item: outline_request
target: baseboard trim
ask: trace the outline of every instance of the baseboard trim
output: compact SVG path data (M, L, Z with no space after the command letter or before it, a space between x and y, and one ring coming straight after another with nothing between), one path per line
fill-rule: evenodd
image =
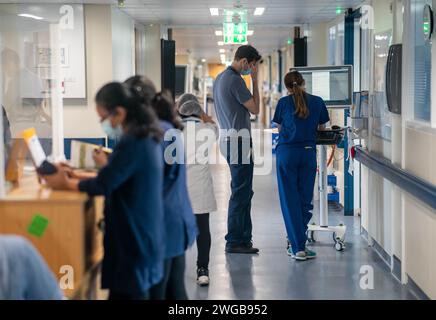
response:
M401 261L399 258L394 255L391 257L378 242L371 237L366 229L361 228L361 236L367 241L370 246L381 258L389 268L393 277L399 282L401 283L401 276L402 272ZM414 296L419 300L431 300L428 296L413 280L409 275L408 277L408 282L406 286L407 290Z

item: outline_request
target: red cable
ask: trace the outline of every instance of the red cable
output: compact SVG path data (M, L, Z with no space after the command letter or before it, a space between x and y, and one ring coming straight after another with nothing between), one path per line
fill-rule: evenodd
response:
M332 148L332 152L329 159L327 163L327 169L330 166L334 158L336 147L336 145L333 145Z

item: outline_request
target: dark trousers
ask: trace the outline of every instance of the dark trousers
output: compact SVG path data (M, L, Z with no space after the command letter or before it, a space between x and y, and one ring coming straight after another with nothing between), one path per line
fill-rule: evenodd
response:
M228 214L228 233L225 238L227 242L227 248L232 247L251 244L252 238L251 202L254 194L253 187L254 161L251 154L247 158L244 159L243 151L243 143L242 139L238 139L238 148L237 146L238 157L237 162L234 161L235 156L232 157L232 150L231 142L227 140L227 160L231 174L231 197L229 201ZM250 139L250 150L252 146L252 143Z
M108 300L116 301L117 300L149 300L149 294L147 293L143 295L137 295L123 294L115 292L111 290L109 294L109 296Z
M208 213L206 214L200 214L196 215L196 219L199 232L197 239L197 247L198 251L197 268L204 268L208 269L210 252L211 246L211 241L210 226L209 222L210 218L210 214Z
M185 254L177 257L172 258L165 261L164 270L164 277L162 281L150 289L150 300L188 300L188 298L185 287Z

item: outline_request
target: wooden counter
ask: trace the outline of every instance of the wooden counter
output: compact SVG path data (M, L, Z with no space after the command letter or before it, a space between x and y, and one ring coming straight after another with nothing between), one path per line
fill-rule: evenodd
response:
M74 268L74 290L64 290L66 297L79 299L84 297L83 291L93 285L88 282L95 280L95 274L102 259L103 253L103 235L99 225L103 217L103 198L99 197L91 199L85 194L76 192L60 191L54 191L41 187L35 174L25 175L20 183L20 187L11 190L5 199L0 201L0 234L12 234L22 236L30 240L44 258L58 280L62 278L61 268L65 266ZM48 220L48 225L43 235L39 237L31 234L29 228L33 218L38 215Z

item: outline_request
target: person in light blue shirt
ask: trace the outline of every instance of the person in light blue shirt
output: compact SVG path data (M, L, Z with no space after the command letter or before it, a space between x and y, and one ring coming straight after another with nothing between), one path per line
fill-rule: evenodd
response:
M285 84L290 94L278 102L273 121L278 124L280 132L277 150L277 173L280 201L289 242L287 254L299 261L315 258L316 254L306 248L308 223L311 221L313 208L312 201L317 168L316 151L316 142L317 130L325 129L325 124L330 121L328 111L322 98L308 94L304 89L305 80L298 71L292 71L285 76Z
M63 296L56 278L40 255L30 242L24 238L17 236L8 236L0 235L0 300L61 300Z

